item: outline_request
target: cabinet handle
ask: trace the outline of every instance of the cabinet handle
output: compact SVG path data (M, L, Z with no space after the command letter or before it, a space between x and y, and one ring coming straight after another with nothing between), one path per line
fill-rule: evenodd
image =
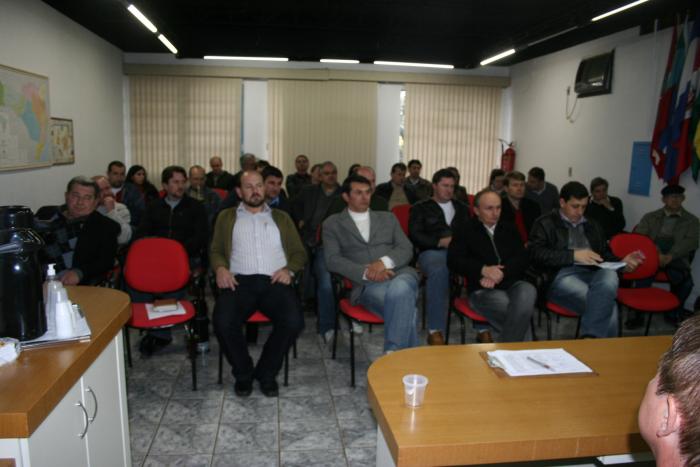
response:
M86 390L86 392L90 393L93 399L94 403L94 411L91 417L87 417L90 423L94 422L98 412L98 403L96 395L93 389L89 386L88 386Z
M80 439L84 438L88 430L89 424L89 419L87 411L82 402L78 401L75 405L81 409L83 413L84 427L83 432L77 435Z

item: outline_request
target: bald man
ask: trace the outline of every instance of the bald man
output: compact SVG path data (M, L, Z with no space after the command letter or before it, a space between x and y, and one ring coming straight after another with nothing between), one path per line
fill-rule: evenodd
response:
M206 174L206 186L210 188L216 188L228 191L232 190L234 186L234 178L232 174L223 169L222 159L218 156L213 156L210 160L210 166L212 170Z

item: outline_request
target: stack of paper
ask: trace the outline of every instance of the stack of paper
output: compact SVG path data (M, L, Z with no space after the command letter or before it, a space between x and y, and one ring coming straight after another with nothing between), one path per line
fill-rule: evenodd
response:
M507 350L498 350L487 352L488 362L490 366L503 369L508 375L514 377L525 376L548 375L580 373L590 373L594 371L562 348L554 349L539 349L511 351Z
M186 314L186 311L180 302L176 302L176 306L172 307L168 307L163 311L159 311L164 308L155 309L153 304L146 304L147 313L149 320L152 320L175 315L182 315Z

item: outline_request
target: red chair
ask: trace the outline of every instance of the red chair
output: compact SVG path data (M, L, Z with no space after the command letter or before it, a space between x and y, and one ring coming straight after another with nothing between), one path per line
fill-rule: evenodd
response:
M334 290L338 307L336 315L332 348L332 358L336 359L337 339L339 328L339 318L341 314L347 320L350 338L351 387L355 387L355 367L353 322L370 325L380 324L384 324L384 319L361 305L352 305L349 299L346 296L352 288L352 283L347 279L335 274L333 276L334 286Z
M406 236L409 236L409 221L411 205L409 204L404 204L395 206L391 210L392 212L398 220L402 229Z
M467 195L468 199L468 202L470 213L473 217L474 213L474 205L475 195L473 194L469 194Z
M546 314L547 322L547 336L548 340L552 340L552 332L551 317L550 313L557 315L557 320L560 317L573 318L577 319L577 325L575 334L574 338L578 338L580 331L581 319L580 315L564 307L550 301L546 303L546 309L548 313Z
M451 314L456 314L460 320L460 327L461 343L465 344L466 340L465 317L471 320L472 325L479 324L488 324L488 320L482 315L477 312L470 306L468 297L461 297L460 295L463 288L466 288L467 281L466 277L454 277L451 282L452 286L450 304L447 317L446 329L445 344L449 344L450 329L451 323Z
M166 190L163 189L158 192L159 196L159 198L165 198L166 194L167 194Z
M213 188L213 190L219 197L222 201L226 199L228 195L228 191L223 189L217 188Z
M260 311L256 311L248 318L247 323L252 324L267 324L271 322L269 318ZM223 384L223 353L220 346L219 351L219 357L218 365L219 363L218 374L218 384ZM284 377L284 387L288 386L289 363L288 352L285 356ZM293 345L294 345L294 350L296 355L296 340Z
M166 293L179 290L186 286L190 279L189 259L186 251L180 243L174 240L165 238L148 238L135 241L128 252L124 269L124 277L128 286L138 291L152 294L157 297ZM131 303L131 316L125 327L125 334L127 342L127 353L129 366L131 366L131 349L129 343L129 328L146 329L168 328L178 324L184 324L188 335L188 349L192 367L192 380L193 390L196 390L197 383L196 374L196 346L194 341L193 320L195 313L195 308L189 300L178 300L185 310L185 314L179 315L172 315L155 319L149 319L147 311L146 303Z
M675 295L664 289L653 287L646 287L642 288L618 288L617 300L620 305L639 312L648 313L645 335L648 335L652 316L656 313L663 313L671 311L680 306L679 301ZM613 237L610 242L611 249L616 256L622 258L634 251L641 251L645 258L644 262L639 265L634 272L623 273L623 279L629 281L641 280L655 277L658 272L658 252L656 246L650 238L644 235L631 233L622 233Z

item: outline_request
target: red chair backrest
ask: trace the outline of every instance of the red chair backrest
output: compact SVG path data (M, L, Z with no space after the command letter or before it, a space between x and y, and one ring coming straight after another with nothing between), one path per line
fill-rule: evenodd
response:
M610 242L610 246L613 253L620 258L624 258L628 254L638 250L642 252L646 259L639 265L635 271L623 274L623 278L627 280L636 280L651 277L655 275L659 266L658 259L658 252L656 246L650 238L644 235L632 233L622 233L614 236Z
M152 293L163 293L181 289L188 283L190 275L189 260L187 253L183 246L175 240L164 238L147 238L138 240L132 244L127 254L124 270L124 276L128 285L137 290Z
M404 204L395 206L391 210L392 212L398 220L402 229L406 236L410 235L409 234L409 221L411 205L409 204Z
M166 194L166 192L163 188L162 190L160 190L158 194L159 194L159 198L165 198Z
M223 189L217 188L213 188L213 190L219 197L222 201L226 199L228 195L228 191Z
M468 194L467 197L468 197L468 201L470 213L473 217L474 213L474 205L475 195L473 194Z

